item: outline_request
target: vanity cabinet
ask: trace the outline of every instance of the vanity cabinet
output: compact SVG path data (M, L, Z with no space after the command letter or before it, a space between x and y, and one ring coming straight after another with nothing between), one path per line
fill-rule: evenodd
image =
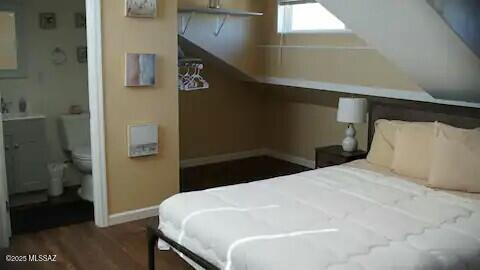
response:
M3 121L4 131L5 157L7 169L7 174L9 195L45 190L48 188L48 180L49 176L47 166L47 160L46 155L47 151L47 147L45 131L45 119L23 119L25 120Z

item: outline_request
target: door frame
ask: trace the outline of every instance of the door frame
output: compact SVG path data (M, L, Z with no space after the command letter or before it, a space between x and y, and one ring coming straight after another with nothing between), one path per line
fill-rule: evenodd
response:
M9 246L10 239L11 235L10 214L8 210L8 203L9 199L8 192L8 188L6 170L6 166L5 153L3 131L3 117L0 113L0 175L0 236L0 248L4 248Z
M87 41L88 59L88 74L90 117L90 127L92 158L92 170L94 193L94 208L95 224L99 227L106 227L109 225L108 218L108 198L106 168L105 133L104 108L103 73L102 56L102 27L101 14L102 0L86 0Z
M92 172L94 191L94 208L95 224L99 227L106 227L109 225L108 218L108 200L106 170L105 134L104 115L103 79L102 56L102 47L101 0L85 0L86 7L88 64L88 82L90 113L90 130L92 157ZM0 247L8 247L11 234L10 213L7 211L8 195L4 143L2 118L0 113L0 217L8 217L0 220Z

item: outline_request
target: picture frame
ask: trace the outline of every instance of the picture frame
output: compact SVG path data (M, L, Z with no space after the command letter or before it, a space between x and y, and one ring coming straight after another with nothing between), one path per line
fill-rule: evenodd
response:
M127 53L125 61L125 87L143 87L154 86L156 81L156 54L132 53Z
M130 17L150 18L154 18L156 16L157 12L157 0L125 0L125 16Z
M39 16L39 27L42 29L47 30L51 30L56 28L57 26L56 14L52 12L46 12L44 13L40 13Z
M79 28L86 29L86 16L85 12L78 12L74 13L74 24L75 28Z
M88 61L88 51L86 46L78 46L76 51L77 57L78 64L79 63L87 63Z

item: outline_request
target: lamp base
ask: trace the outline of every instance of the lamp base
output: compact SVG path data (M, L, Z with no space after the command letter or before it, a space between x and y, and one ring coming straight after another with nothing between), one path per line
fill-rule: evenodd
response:
M357 150L358 148L358 142L356 138L355 139L356 131L353 124L349 124L347 129L346 130L345 134L346 136L342 142L342 145L343 151L348 152L353 152Z

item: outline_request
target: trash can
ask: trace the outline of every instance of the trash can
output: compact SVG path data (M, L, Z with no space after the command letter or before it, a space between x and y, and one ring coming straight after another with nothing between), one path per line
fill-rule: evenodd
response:
M53 163L48 165L48 169L50 173L51 178L50 179L48 194L53 197L59 196L63 194L64 188L63 183L63 179L64 171L66 167L66 165L62 163Z

